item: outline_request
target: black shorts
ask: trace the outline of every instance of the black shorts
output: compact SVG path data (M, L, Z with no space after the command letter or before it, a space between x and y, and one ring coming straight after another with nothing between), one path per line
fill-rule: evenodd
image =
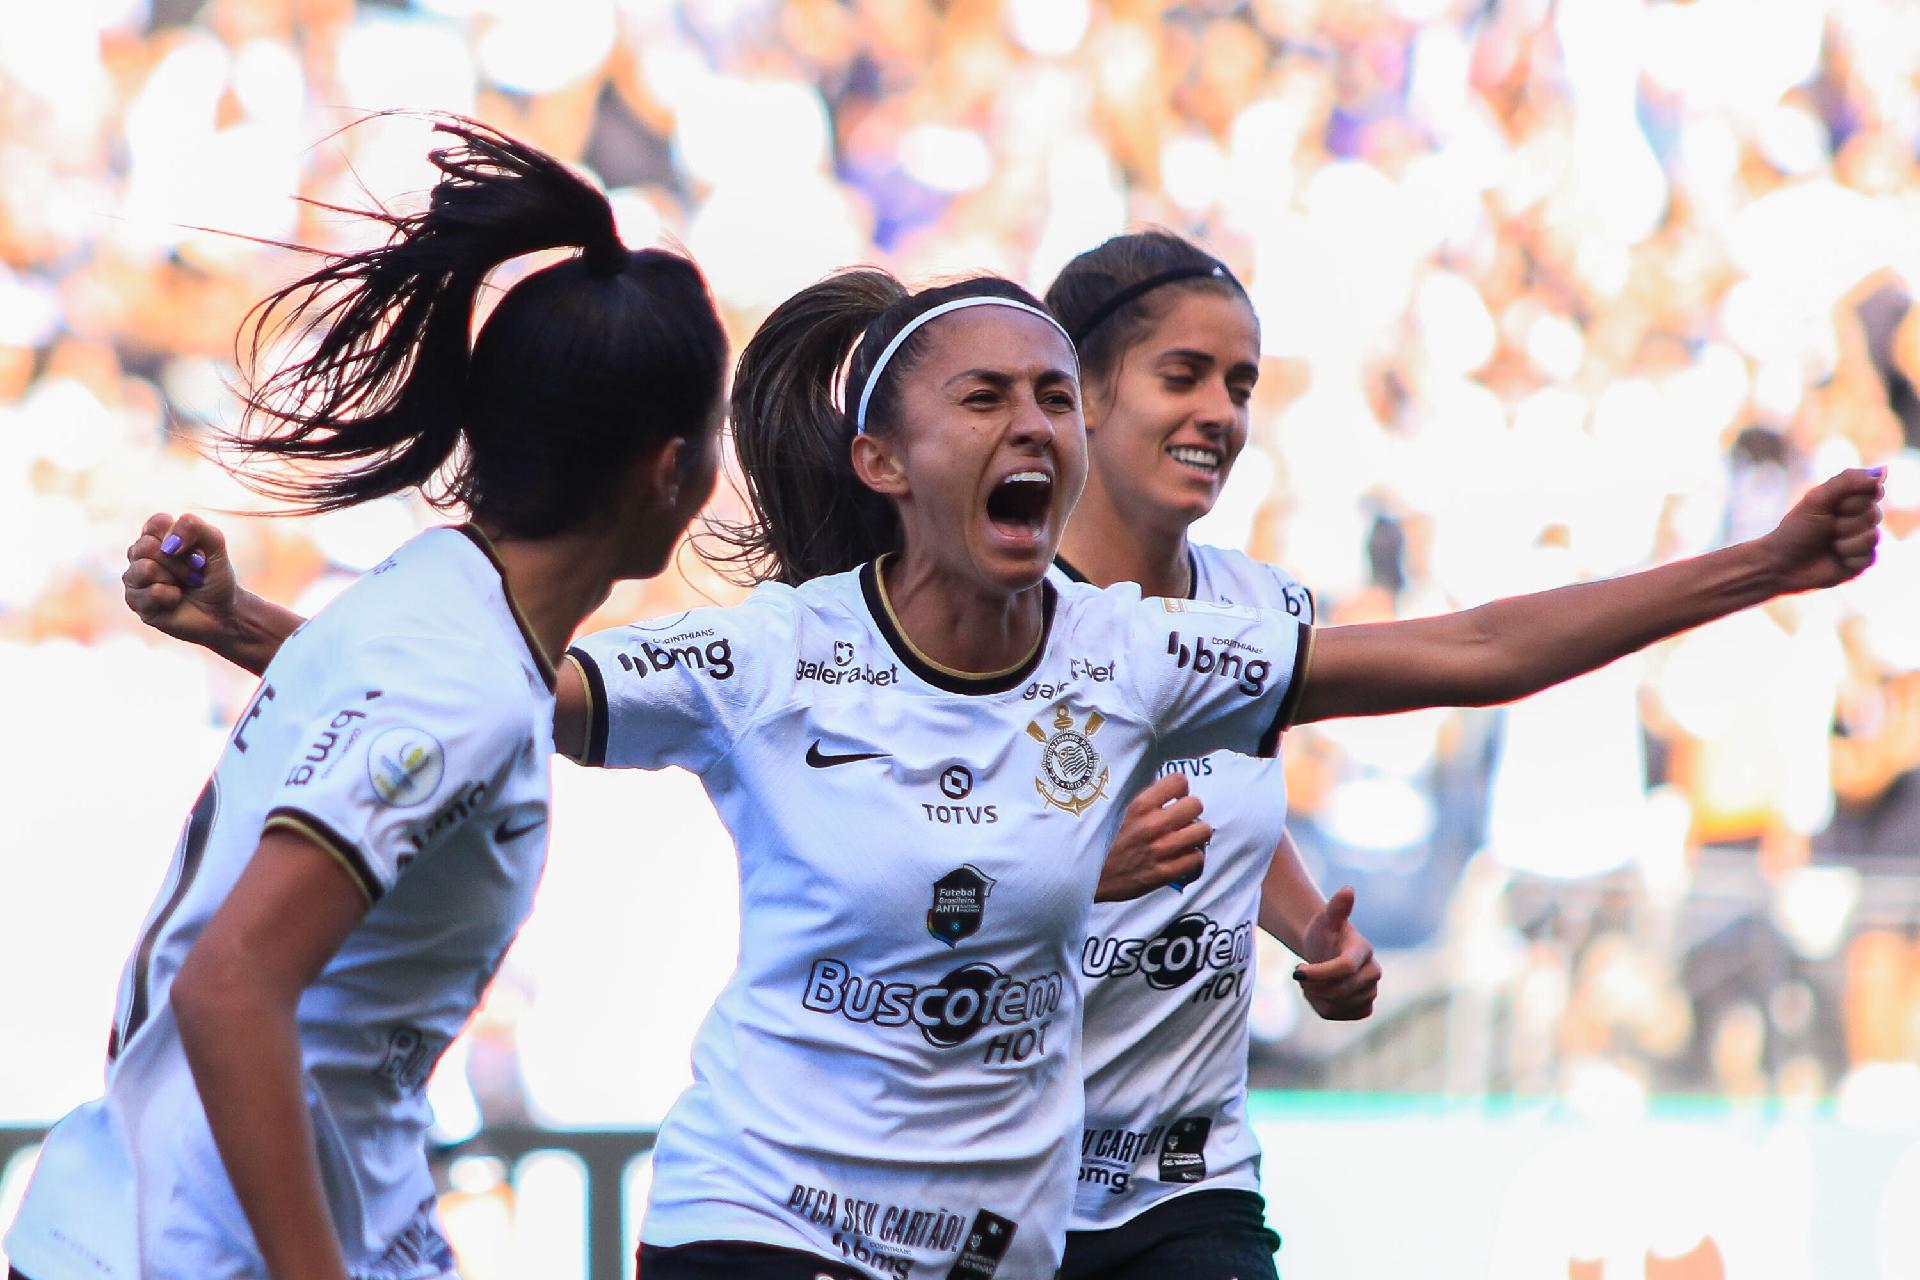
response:
M808 1253L753 1242L737 1241L701 1241L682 1246L660 1247L643 1243L639 1246L637 1280L867 1280L865 1273Z
M1278 1280L1274 1256L1281 1239L1265 1225L1265 1202L1257 1193L1235 1189L1198 1190L1161 1202L1120 1226L1101 1230L1067 1232L1064 1262L1057 1280Z

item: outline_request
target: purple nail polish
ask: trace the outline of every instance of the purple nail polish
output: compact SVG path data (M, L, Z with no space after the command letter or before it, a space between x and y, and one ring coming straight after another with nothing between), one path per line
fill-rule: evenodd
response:
M188 575L187 580L189 588L197 588L203 586L205 582L205 575L201 573L196 572Z
M181 546L182 540L178 534L170 534L162 543L160 548L163 554L173 555Z
M189 560L193 568L197 570L203 570L206 566L206 560L205 555L196 551L190 555Z

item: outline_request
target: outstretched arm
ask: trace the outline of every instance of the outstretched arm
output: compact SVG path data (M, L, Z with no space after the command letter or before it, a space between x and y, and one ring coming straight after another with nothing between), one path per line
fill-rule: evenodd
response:
M205 648L256 675L262 674L286 639L306 621L302 615L239 587L221 530L196 516L151 515L128 552L129 565L123 576L126 604L145 624L165 634ZM578 758L585 738L588 708L585 684L575 663L561 662L556 692L555 741L561 753Z
M1673 635L1779 596L1833 586L1859 575L1873 560L1880 520L1881 472L1856 469L1841 473L1809 492L1770 534L1722 550L1623 577L1501 600L1451 615L1393 623L1331 628L1318 633L1294 722L1391 713L1436 706L1478 706L1512 701L1589 671Z

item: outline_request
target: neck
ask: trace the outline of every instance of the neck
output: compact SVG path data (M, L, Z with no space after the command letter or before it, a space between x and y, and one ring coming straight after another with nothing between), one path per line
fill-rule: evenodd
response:
M966 675L1000 673L1025 661L1039 641L1043 617L1043 587L1039 583L1009 595L982 589L978 584L958 580L931 561L909 551L882 564L882 587L900 631L921 654L940 666Z
M602 531L573 531L544 538L518 539L477 523L491 543L502 570L506 587L548 659L557 663L581 622L605 600L617 578L618 545Z
M1185 523L1175 523L1169 527L1143 519L1137 514L1122 514L1108 489L1091 478L1063 534L1059 554L1092 584L1103 588L1121 582L1137 583L1145 596L1184 598L1192 587Z

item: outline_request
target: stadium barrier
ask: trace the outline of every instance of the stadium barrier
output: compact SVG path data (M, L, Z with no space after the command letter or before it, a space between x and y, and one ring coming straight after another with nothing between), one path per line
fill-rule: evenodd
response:
M462 1142L434 1148L430 1154L437 1174L458 1160L472 1156L497 1158L511 1170L529 1156L551 1152L567 1154L578 1161L584 1181L585 1280L622 1280L637 1237L637 1223L626 1222L624 1195L628 1171L633 1162L651 1151L656 1137L653 1129L553 1130L524 1125L495 1125ZM43 1126L0 1126L0 1185L13 1181L9 1174L16 1159L39 1145L48 1130Z

